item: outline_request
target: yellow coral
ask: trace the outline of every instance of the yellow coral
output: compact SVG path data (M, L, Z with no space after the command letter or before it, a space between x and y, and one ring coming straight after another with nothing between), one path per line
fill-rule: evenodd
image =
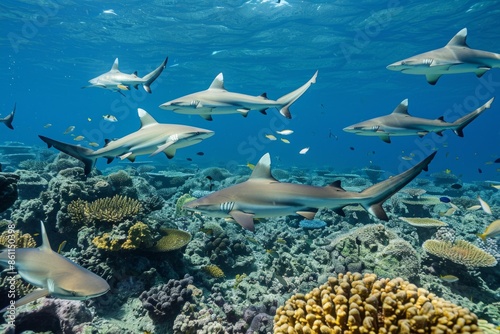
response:
M225 277L225 275L222 269L216 265L211 264L204 267L203 268L204 271L211 276L215 278L220 278Z
M0 245L7 247L11 244L14 244L16 248L32 248L36 247L36 242L31 235L27 233L23 234L20 230L15 230L11 232L8 230L3 232L0 236Z
M142 222L138 222L129 229L128 233L128 237L126 241L122 244L121 249L127 250L136 249L140 247L148 248L153 245L152 233L148 226Z
M87 218L85 214L88 204L89 203L81 199L76 199L68 204L67 209L70 218L72 223L76 225L80 225L84 224L87 220Z
M155 245L151 250L162 252L170 251L182 248L190 241L192 237L190 233L186 231L175 229L161 228L161 233L162 231L163 236Z
M148 248L152 246L153 242L152 233L148 226L142 222L138 222L129 228L127 239L118 239L112 238L109 233L104 233L100 236L95 237L92 241L97 248L109 251L129 250L133 250L139 248Z
M426 252L436 256L450 260L453 262L464 265L469 268L486 267L494 267L497 263L495 257L472 244L464 240L458 240L453 243L447 241L435 240L431 239L424 242L422 246Z
M138 214L142 211L142 205L140 201L128 197L126 196L116 195L112 197L102 198L89 202L79 199L72 201L68 206L68 213L73 223L78 224L92 223L97 221L102 222L118 223L125 219L132 217Z
M423 218L403 217L398 218L413 226L420 227L424 227L428 228L435 227L439 227L448 226L448 224L439 220L430 218Z
M305 294L296 294L277 310L274 320L274 334L297 333L393 333L406 334L413 333L482 333L478 325L478 318L470 311L438 297L424 289L418 287L400 278L390 279L385 278L377 279L375 274L348 273L330 277L327 283Z

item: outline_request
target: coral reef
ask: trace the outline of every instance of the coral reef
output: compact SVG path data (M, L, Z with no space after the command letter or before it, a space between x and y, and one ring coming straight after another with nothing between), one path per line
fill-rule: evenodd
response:
M183 207L185 203L195 200L196 198L186 193L179 197L175 205L175 215L178 216L186 215L187 212L186 211Z
M221 278L225 277L225 275L222 269L216 265L210 264L211 265L204 266L202 269L209 275L214 278Z
M426 252L438 257L447 259L455 263L463 265L468 268L489 267L494 267L497 263L495 257L472 244L464 240L457 240L454 242L435 240L431 239L424 242L422 246Z
M84 201L80 199L77 199L68 205L68 213L70 216L72 222L80 224L85 223L94 223L98 222L117 223L122 221L125 219L138 215L142 210L142 205L140 201L125 196L115 195L116 196L105 198L101 198L91 202Z
M16 248L32 248L36 247L36 242L30 234L26 233L23 234L20 230L8 230L3 232L0 236L0 245L6 247L9 245L15 245ZM14 240L11 243L10 240Z
M154 287L147 291L142 292L139 298L142 302L143 306L148 312L149 316L155 321L160 322L169 321L173 321L182 308L185 303L191 299L192 289L188 286L193 283L193 279L190 275L185 275L184 279L178 280L171 279L165 284Z
M100 236L96 236L92 241L92 242L97 248L109 251L130 250L141 248L150 248L154 243L151 231L147 225L142 222L138 222L132 225L128 231L128 235L126 239L120 238L115 238L109 233L104 233Z
M435 227L439 227L448 226L448 224L439 220L430 218L424 218L404 217L400 217L401 220L413 226L420 227L430 228Z
M159 252L163 252L170 251L182 248L191 241L192 235L188 232L176 229L160 228L160 232L163 236L159 239L151 250Z
M299 224L300 227L306 229L317 229L322 228L326 226L326 222L322 220L316 219L312 219L314 220L301 220Z
M0 213L5 211L14 204L18 197L18 189L17 184L20 178L17 174L4 173L0 173L0 198L2 199L0 202Z
M420 288L398 277L394 279L383 278L377 279L375 274L348 273L330 277L327 283L305 294L296 294L277 310L274 320L274 333L379 333L451 333L481 333L476 316L468 310L438 297L424 289Z

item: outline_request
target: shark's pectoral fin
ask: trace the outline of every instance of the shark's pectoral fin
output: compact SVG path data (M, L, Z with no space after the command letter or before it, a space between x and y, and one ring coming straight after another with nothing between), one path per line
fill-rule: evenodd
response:
M428 74L427 73L426 78L429 84L434 85L435 85L441 76L441 74Z
M389 219L385 211L382 206L382 203L378 203L371 205L369 208L365 208L368 212L376 217L381 220L388 221Z
M28 304L29 303L38 299L46 296L50 293L48 289L37 289L25 296L15 302L15 306L17 307ZM4 309L0 311L0 313L5 311L5 307Z
M250 110L251 109L242 108L237 109L238 113L239 111L240 113L243 117L247 117Z
M172 141L169 141L164 144L159 146L158 146L157 150L150 155L151 156L153 156L163 151L164 152L168 155L167 156L169 159L172 158L175 153L175 149L173 149L173 153L170 157L169 155L167 152L167 151L170 147L172 145L176 142Z
M163 151L164 152L168 159L172 159L175 155L176 153L176 149L173 147L171 147Z
M211 121L213 120L212 116L208 114L200 114L200 116L206 120Z
M133 152L128 152L122 155L118 157L122 160L123 160L130 157L131 156L133 156Z
M309 208L304 210L298 211L295 213L307 219L312 220L316 214L318 210L319 209L313 208Z
M253 219L255 214L251 214L247 213L237 210L233 210L229 212L229 214L241 227L245 229L253 232L255 231Z
M391 143L391 141L390 136L386 134L381 134L383 135L379 135L379 138L383 141L387 143Z
M490 67L479 67L475 72L476 76L479 78L485 74L485 73L491 69Z

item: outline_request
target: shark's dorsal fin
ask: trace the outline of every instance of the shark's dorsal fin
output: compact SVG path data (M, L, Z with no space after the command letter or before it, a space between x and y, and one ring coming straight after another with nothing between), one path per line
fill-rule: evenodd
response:
M341 184L341 181L339 180L337 180L333 182L328 185L328 187L334 187L339 189L343 191L346 191L342 188Z
M142 108L138 108L138 114L140 118L141 124L141 128L155 124L159 123L148 113L143 109Z
M458 32L447 44L447 46L457 46L468 47L467 42L466 44L467 32L467 28L464 28Z
M41 228L42 240L42 244L39 248L42 250L47 251L52 251L47 235L46 230L42 221L41 222Z
M265 153L267 154L264 154L256 165L250 177L250 179L265 179L274 182L279 182L273 177L271 173L270 166L271 162L269 153Z
M137 71L134 71L133 75L138 76L138 72ZM137 85L136 86L137 86ZM136 87L137 88L137 87Z
M265 99L268 99L267 93L265 92L264 92L260 95L259 96Z
M119 61L117 57L114 62L110 71L119 71Z
M219 73L213 81L209 87L209 89L216 89L225 90L224 83L223 73Z
M409 115L408 110L408 99L405 99L396 107L392 113L392 114L396 114Z

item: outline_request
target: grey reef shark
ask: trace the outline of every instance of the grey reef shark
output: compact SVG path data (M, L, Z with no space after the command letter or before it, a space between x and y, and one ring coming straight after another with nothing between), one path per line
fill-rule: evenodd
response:
M0 123L4 123L8 128L13 129L14 129L12 123L13 122L16 110L16 105L15 103L13 109L10 114L3 118L0 118Z
M256 96L249 95L227 91L224 85L223 73L219 73L210 85L208 89L187 95L161 104L160 108L182 114L195 115L199 115L205 119L211 121L212 115L219 114L229 114L238 113L246 117L251 110L257 110L264 114L268 108L278 108L281 114L287 118L291 118L289 107L308 90L309 87L316 82L318 71L313 75L305 84L293 91L275 100L269 99L266 93Z
M168 56L160 66L142 78L137 75L137 71L131 74L128 74L120 72L118 58L116 58L112 66L111 70L94 78L89 81L90 85L81 88L89 88L94 87L106 89L121 93L121 90L130 90L133 86L136 90L141 84L148 93L152 93L150 86L160 75L166 66L168 60Z
M435 85L440 77L447 74L466 73L475 73L477 77L480 77L492 68L500 68L500 54L480 50L472 49L466 44L467 30L465 27L457 33L444 47L413 56L409 58L396 62L387 66L387 70L398 71L406 74L425 75L427 80L431 85Z
M43 242L41 246L37 248L29 248L3 249L0 253L0 265L6 267L8 271L14 272L14 266L19 275L26 281L39 288L28 294L15 302L14 306L18 307L38 299L49 295L57 298L75 300L84 300L102 295L109 291L110 287L104 279L63 256L55 252L51 249L45 228L43 222L41 222L41 231ZM10 305L0 311L5 312ZM11 264L15 262L15 266Z
M408 136L417 135L422 137L431 132L433 132L441 136L443 131L447 130L451 130L460 137L464 137L463 129L487 109L490 108L494 98L492 98L482 106L451 123L445 121L443 116L436 119L428 119L411 116L408 112L408 99L403 100L395 109L391 114L367 120L347 127L343 129L344 131L364 136L377 136L386 143L391 143L390 136Z
M107 159L109 164L116 157L122 159L127 159L133 162L138 155L148 155L152 156L162 152L170 159L174 157L177 149L197 144L203 140L212 136L214 132L209 130L185 125L159 123L148 113L139 107L138 112L141 123L141 127L136 131L116 140L106 140L105 146L94 151L94 150L80 146L60 142L43 136L39 136L49 147L53 147L83 162L85 166L84 170L86 175L90 173L97 159L103 157Z
M329 208L339 215L345 216L343 208L349 205L360 205L372 215L382 220L388 221L388 217L382 206L385 201L410 182L423 170L428 171L428 165L432 160L437 152L434 152L422 161L406 171L374 185L358 193L344 190L338 180L324 187L280 182L272 176L270 168L270 156L268 152L261 158L247 181L220 190L201 198L186 203L183 208L189 211L200 212L209 216L226 218L231 217L246 230L254 231L254 219L297 214L311 220L320 208Z

